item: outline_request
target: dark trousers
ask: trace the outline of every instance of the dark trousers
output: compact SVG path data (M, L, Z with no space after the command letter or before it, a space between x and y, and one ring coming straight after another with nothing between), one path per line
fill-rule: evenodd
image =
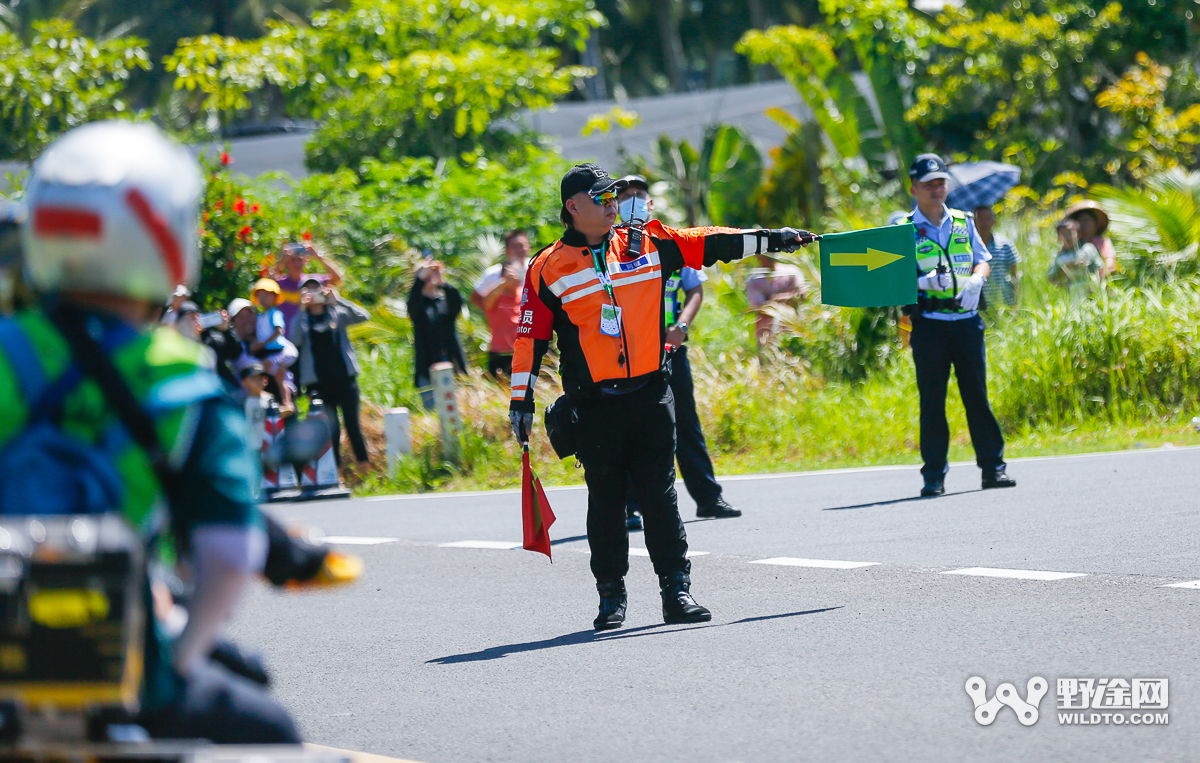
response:
M206 739L218 744L299 744L301 739L288 713L271 698L263 688L210 662L205 662L185 681L183 694L176 703L164 709L143 715L137 720L155 739Z
M680 473L689 494L699 506L707 506L715 503L722 493L722 488L717 482L696 408L692 373L686 345L682 345L671 356L672 372L670 378L670 386L674 397L676 418L676 454Z
M502 353L489 352L487 362L487 373L493 377L496 377L502 373L506 376L511 377L512 371L513 353L502 354Z
M336 462L341 465L340 450L341 429L338 418L339 409L344 420L346 432L356 459L360 461L367 461L368 455L360 424L360 397L358 384L355 378L351 377L344 381L334 383L320 382L308 387L309 394L319 398L324 402L330 424L332 440Z
M657 381L629 394L604 397L595 401L576 401L578 458L584 467L588 494L587 528L592 572L598 581L618 580L628 572L628 537L625 518L627 480L632 479L633 489L643 515L645 544L657 575L690 571L685 528L679 515L674 484L675 418L672 394L666 382Z
M722 495L722 488L717 482L696 408L693 379L686 345L682 345L671 355L671 366L670 387L674 397L676 421L676 454L679 470L689 494L700 507L711 505ZM639 507L631 485L627 501L628 512L638 511Z
M946 472L949 441L949 430L945 409L950 369L954 367L978 466L986 471L1003 465L1003 435L988 403L986 380L986 361L983 320L979 317L953 321L933 320L914 315L911 344L920 399L920 446L924 465L921 472L924 477L941 477Z

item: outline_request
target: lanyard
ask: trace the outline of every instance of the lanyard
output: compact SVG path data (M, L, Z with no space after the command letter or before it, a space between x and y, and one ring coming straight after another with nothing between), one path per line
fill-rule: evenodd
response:
M607 267L606 257L608 245L608 239L606 238L602 245L603 261L600 257L600 254L593 248L589 246L589 250L592 255L594 267L597 274L598 278L609 296L611 304L616 305L614 292L608 272Z

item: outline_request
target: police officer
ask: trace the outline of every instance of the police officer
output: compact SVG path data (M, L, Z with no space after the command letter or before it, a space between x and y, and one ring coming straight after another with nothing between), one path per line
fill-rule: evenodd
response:
M0 324L0 457L0 513L28 513L30 507L65 513L120 512L149 547L157 533L168 524L191 569L194 584L186 627L172 643L164 639L162 624L150 616L146 625L140 723L156 738L203 738L222 743L294 743L300 740L290 717L257 686L216 666L209 658L220 625L233 608L245 583L262 570L268 541L255 505L254 462L246 444L244 415L223 392L207 349L156 323L161 307L180 283L195 285L199 275L198 210L203 181L193 158L149 124L102 121L73 130L48 147L35 164L26 192L28 215L23 231L26 272L43 300ZM82 459L46 478L60 464L51 451L28 447L30 426L56 420L58 435L98 458L85 465Z
M955 370L984 489L1016 486L1016 481L1007 475L1003 456L1004 438L987 400L984 322L977 312L984 283L988 277L990 253L978 235L970 214L945 206L949 175L946 165L937 154L922 154L915 158L908 173L916 207L897 223L914 223L918 272L918 303L912 317L911 345L920 399L920 443L923 462L921 496L942 496L948 465L949 430L944 409L951 366Z
M696 503L698 518L731 518L741 516L742 512L728 504L722 494L722 487L716 480L695 404L693 379L686 344L690 325L699 313L703 300L703 282L708 279L703 270L685 267L667 277L665 288L664 315L667 327L666 344L671 347L669 384L675 401L676 427L676 454L679 470L689 494ZM655 206L646 179L639 175L628 175L620 179L628 185L618 194L619 214L623 225L629 225L631 220L642 222L649 231L663 227L659 221L649 219ZM640 529L640 518L631 512L637 507L633 497L626 510L630 520L630 529Z
M510 419L517 441L526 442L533 426L534 389L541 362L552 337L557 334L561 379L576 414L575 437L577 456L584 466L589 501L587 532L601 605L593 626L599 630L619 627L625 620L626 592L623 578L628 570L628 538L625 520L627 480L632 479L645 524L645 542L660 583L665 623L708 622L712 615L691 597L686 535L679 513L674 485L675 421L673 397L664 374L666 326L663 307L667 276L684 266L696 268L753 254L793 249L813 239L810 233L793 229L761 230L702 228L675 230L664 226L615 228L618 192L627 186L592 163L571 168L560 181L561 219L567 229L561 239L535 255L527 269L513 367Z

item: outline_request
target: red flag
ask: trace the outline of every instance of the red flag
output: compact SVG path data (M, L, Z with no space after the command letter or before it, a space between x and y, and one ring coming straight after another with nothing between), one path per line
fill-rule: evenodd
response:
M539 480L531 469L528 445L524 447L523 464L522 499L524 540L523 545L524 549L543 553L552 560L551 553L551 545L548 531L555 521L555 517Z

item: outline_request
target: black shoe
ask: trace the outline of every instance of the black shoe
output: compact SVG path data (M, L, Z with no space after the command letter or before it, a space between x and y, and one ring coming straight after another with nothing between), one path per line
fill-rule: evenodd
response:
M944 477L926 477L923 488L921 489L920 494L923 497L927 497L944 495L945 491L944 482Z
M1014 479L1007 475L1005 465L1001 465L993 470L983 472L982 479L982 489L1015 487L1017 483Z
M599 612L594 621L594 630L606 630L618 628L624 623L627 606L627 594L623 580L597 582L597 589L600 595Z
M711 620L711 611L697 604L690 594L690 576L685 573L673 573L666 575L660 575L660 587L662 599L664 622L668 624L706 622Z
M732 518L741 516L742 512L734 508L725 501L723 497L718 497L714 502L705 506L697 506L697 517L702 518Z
M629 512L627 514L627 531L643 530L643 522L641 517L637 513Z

